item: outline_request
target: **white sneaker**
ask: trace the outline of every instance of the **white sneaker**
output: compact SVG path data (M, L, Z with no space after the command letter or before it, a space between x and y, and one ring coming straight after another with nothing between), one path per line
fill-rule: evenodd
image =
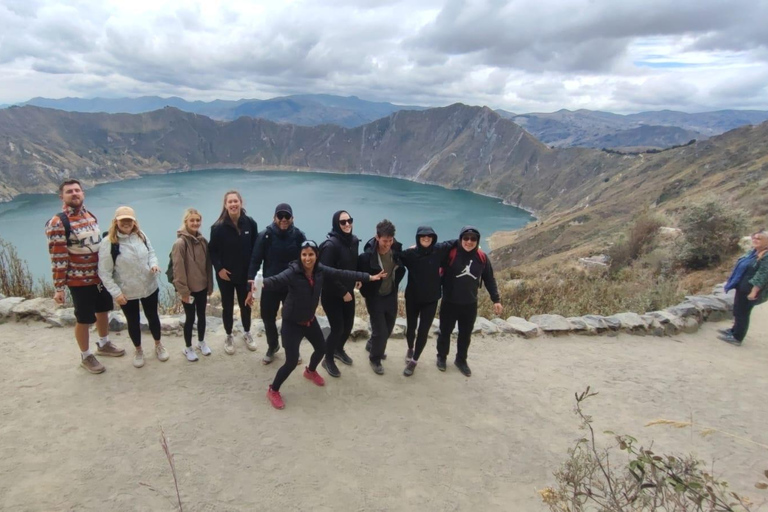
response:
M230 355L234 354L235 350L234 346L233 337L230 333L226 338L224 344L224 349L227 354Z
M141 348L137 348L135 352L134 358L133 361L133 366L136 368L140 368L144 366L144 358L143 351Z
M197 347L204 356L207 356L211 355L212 351L211 350L208 346L205 341L200 341L202 342L198 342Z
M245 332L243 335L244 341L246 345L247 348L251 351L256 351L257 349L257 344L255 340L253 338L250 332Z
M186 347L183 351L184 355L186 356L187 360L191 362L195 362L198 361L198 357L193 347Z
M159 361L164 362L168 360L169 358L169 354L167 350L165 348L162 343L156 343L155 348L156 354Z

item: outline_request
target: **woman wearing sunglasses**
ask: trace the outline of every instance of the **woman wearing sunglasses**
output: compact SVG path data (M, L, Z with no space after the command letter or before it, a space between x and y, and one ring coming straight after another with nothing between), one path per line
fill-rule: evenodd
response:
M355 315L355 302L354 289L359 283L352 279L335 279L327 282L322 293L321 302L328 319L331 331L326 341L326 354L322 364L326 371L333 377L340 377L341 373L333 359L337 359L348 366L354 362L344 349L353 327ZM328 233L326 241L321 244L320 261L325 266L345 270L356 270L359 250L359 240L353 233L353 219L347 211L341 210L333 214L332 221L332 230Z
M260 233L256 242L248 271L248 280L252 283L263 264L263 278L275 276L286 270L291 262L299 258L301 244L306 240L306 236L301 230L294 226L294 220L291 206L285 202L276 206L273 223ZM262 360L262 364L270 364L279 348L278 333L276 325L277 313L281 304L285 305L286 292L282 290L269 290L265 289L261 292L260 303L260 315L264 323L265 332L268 344L268 349ZM252 290L248 296L254 299Z
M455 365L467 377L471 376L471 371L467 363L467 354L471 339L471 335L477 315L477 297L480 286L484 284L494 304L494 313L499 316L503 310L491 264L486 255L479 249L480 233L474 226L465 226L460 232L458 243L449 252L443 278L443 297L440 309L440 332L437 342L437 366L440 371L446 371L446 360L449 353L451 333L458 322L458 338Z
M285 363L278 371L266 395L274 408L283 409L285 405L279 390L281 386L298 364L300 343L303 338L307 338L314 348L309 364L304 370L304 377L319 386L324 386L324 380L316 370L325 354L325 344L322 332L315 315L325 280L327 279L361 281L366 282L379 280L386 276L383 272L375 275L360 272L334 269L318 262L319 251L315 241L308 240L301 243L299 260L291 262L287 269L276 275L264 279L264 291L277 291L285 293L285 301L283 306L281 334L283 346L285 350Z

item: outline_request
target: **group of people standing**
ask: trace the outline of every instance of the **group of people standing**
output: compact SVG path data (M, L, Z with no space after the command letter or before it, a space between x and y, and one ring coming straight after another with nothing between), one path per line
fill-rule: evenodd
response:
M418 228L413 246L405 249L395 238L395 225L387 219L377 223L376 232L359 254L360 239L352 233L354 220L345 209L335 212L327 239L318 245L295 226L291 205L277 204L272 223L259 233L257 222L245 213L242 196L235 190L225 193L221 214L211 227L209 241L201 234L202 217L196 209L186 209L172 249L167 273L184 307L184 355L190 362L199 360L192 340L197 322L197 351L206 356L212 353L205 340L205 314L208 297L212 294L214 273L221 294L223 323L225 331L224 350L228 355L236 352L233 333L235 297L239 306L245 347L253 351L258 348L251 332L251 308L257 298L268 344L262 363L271 364L282 343L286 356L266 394L273 407L284 408L280 387L300 361L299 344L305 337L314 349L303 376L321 387L325 382L316 369L321 364L330 377L342 376L336 360L350 366L354 362L345 349L355 318L355 289L359 289L371 319L371 337L366 346L373 372L382 375L388 340L394 328L398 304L398 288L408 269L406 293L407 329L406 377L414 374L442 296L436 365L445 372L452 333L458 323L458 344L454 364L466 376L472 375L466 357L477 312L478 291L483 283L491 296L496 314L503 312L491 264L479 247L480 231L470 225L461 229L458 239L438 243L437 234L428 226ZM75 335L81 351L81 366L93 374L106 370L94 355L120 357L126 352L109 341L108 313L116 302L124 312L130 338L135 348L134 367L145 365L141 339L140 306L144 312L159 361L168 361L169 353L162 343L158 306L160 264L151 243L139 225L134 209L127 206L118 207L107 231L102 236L96 219L83 205L85 194L78 180L66 180L58 189L65 208L46 223L57 303L64 303L64 291L68 286L75 308ZM326 340L314 314L321 302L332 330ZM99 336L95 354L90 351L88 328L95 322ZM275 319L282 304L282 324L279 336ZM263 285L255 286L259 269L263 275Z

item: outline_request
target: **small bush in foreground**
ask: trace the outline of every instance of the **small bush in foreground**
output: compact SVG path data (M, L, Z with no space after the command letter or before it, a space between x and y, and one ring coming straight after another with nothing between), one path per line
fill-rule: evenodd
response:
M26 261L20 258L13 244L0 238L0 293L9 297L19 297L30 298L34 296L34 289L33 278L28 268Z

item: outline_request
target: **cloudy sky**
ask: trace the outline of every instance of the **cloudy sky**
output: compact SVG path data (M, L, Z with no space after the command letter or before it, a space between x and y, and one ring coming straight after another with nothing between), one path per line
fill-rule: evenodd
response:
M509 0L288 0L276 1L178 0L82 1L0 0L0 104L19 102L35 97L116 97L148 95L179 96L189 100L265 98L300 93L328 93L403 104L437 106L457 102L501 108L518 113L584 108L625 113L666 108L691 112L728 108L768 110L768 0Z

